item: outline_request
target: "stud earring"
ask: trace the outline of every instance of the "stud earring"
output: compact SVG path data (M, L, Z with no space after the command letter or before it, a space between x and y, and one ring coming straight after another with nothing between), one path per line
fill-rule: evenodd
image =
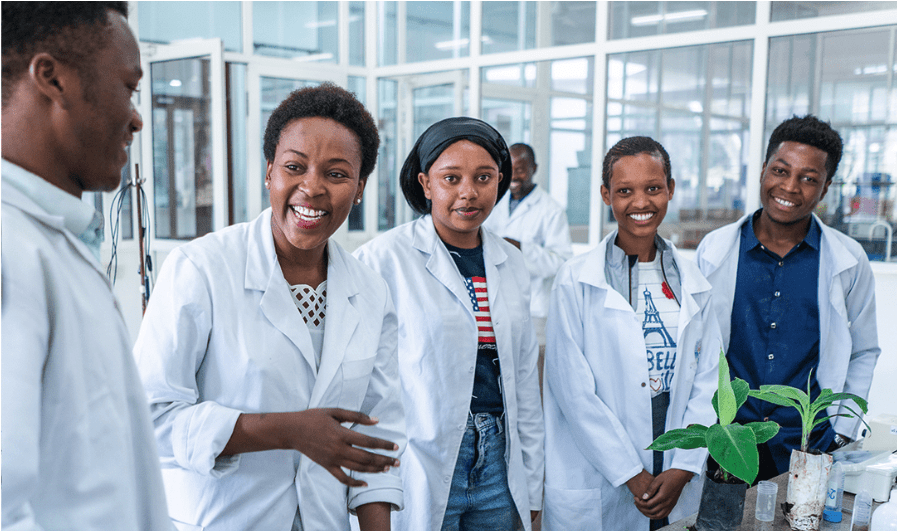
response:
M355 204L357 205L361 203L361 198L356 198L355 200Z
M266 189L269 189L270 187L270 182L266 181L265 184Z

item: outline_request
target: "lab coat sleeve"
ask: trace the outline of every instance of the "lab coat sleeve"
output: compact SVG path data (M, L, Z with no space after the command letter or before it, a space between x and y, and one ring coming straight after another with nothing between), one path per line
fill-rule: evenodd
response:
M565 267L559 275L552 290L548 315L544 375L547 400L553 398L564 415L576 420L567 423L571 433L547 435L551 437L572 437L583 456L616 488L624 484L644 469L636 446L628 435L623 425L611 409L597 395L595 378L584 352L584 315L583 301L577 292L578 284L573 280L571 270Z
M219 477L233 473L239 465L240 456L219 456L232 435L235 424L241 412L210 401L200 401L196 375L205 356L212 325L212 310L208 282L202 271L179 250L175 249L164 263L142 323L134 350L135 357L148 397L162 467L176 466L204 475Z
M566 215L563 210L554 210L547 215L543 221L544 243L524 238L521 242L520 249L524 256L527 268L531 276L535 278L544 278L554 276L562 265L573 256L571 239Z
M391 441L398 445L398 451L376 451L399 459L407 443L401 385L398 371L397 348L397 316L392 302L384 283L384 291L388 294L384 299L383 320L377 356L366 394L361 407L362 412L379 419L378 423L372 426L356 425L351 428L362 434ZM351 471L349 476L367 482L368 487L350 487L348 494L348 508L353 512L362 505L377 502L390 503L397 510L403 510L403 490L398 468L392 468L388 471L381 473L364 473Z
M4 425L2 431L3 464L2 481L2 529L37 530L43 529L36 521L30 500L36 496L40 466L42 374L48 355L50 333L47 325L49 312L48 302L51 295L39 277L41 269L35 263L27 264L15 258L4 259L2 270L2 374L2 417ZM10 250L4 231L4 250Z
M881 351L878 342L874 278L868 259L863 252L857 256L859 262L856 268L856 274L846 296L846 301L852 349L846 375L843 392L852 393L867 399L872 380L874 369ZM861 422L858 418L833 417L833 426L836 432L855 439ZM837 404L827 409L828 414L841 413L852 414L846 409ZM853 401L846 402L855 412L862 413Z
M690 395L682 422L681 427L697 424L708 426L715 423L716 415L711 402L712 398L718 387L719 354L722 349L718 321L709 298L695 319L700 319L699 325L703 331L699 351L693 353L697 366ZM701 474L708 455L706 447L692 450L674 449L670 467L693 472L696 476Z
M517 382L518 434L520 439L526 478L529 489L530 511L538 511L542 509L544 474L544 446L545 430L539 384L538 361L539 348L533 328L529 327L526 336L521 343L522 347L517 360ZM528 295L525 307L529 307Z

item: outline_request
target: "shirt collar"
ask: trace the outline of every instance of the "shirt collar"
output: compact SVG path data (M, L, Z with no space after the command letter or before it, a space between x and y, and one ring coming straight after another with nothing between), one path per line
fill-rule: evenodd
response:
M49 215L61 217L65 228L87 244L97 257L99 253L99 246L103 239L103 216L92 205L64 191L42 178L3 158L2 163L2 173L4 185L11 185L31 200Z
M763 210L761 209L755 212L742 227L743 248L750 250L761 245L755 234L754 227L755 221ZM802 242L818 251L820 247L821 235L821 230L815 218L811 214L810 219L810 224L808 232Z

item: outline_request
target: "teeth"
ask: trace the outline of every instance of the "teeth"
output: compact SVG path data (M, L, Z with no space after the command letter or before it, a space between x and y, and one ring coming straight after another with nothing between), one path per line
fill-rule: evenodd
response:
M779 198L774 198L775 201L782 205L786 207L792 207L796 204Z
M291 208L294 212L300 219L307 220L313 220L318 219L326 215L326 211L310 209L305 207L299 206L291 206Z
M653 217L655 213L645 213L643 214L630 214L629 216L637 221L646 221Z

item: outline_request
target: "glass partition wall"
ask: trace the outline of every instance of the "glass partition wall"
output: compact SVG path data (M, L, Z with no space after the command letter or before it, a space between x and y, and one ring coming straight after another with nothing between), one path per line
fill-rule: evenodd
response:
M168 47L190 50L191 39L219 38L224 68L209 68L208 59L179 54L179 63L158 63L145 78L145 140L136 161L156 169L149 201L157 238L174 244L233 223L252 219L267 206L261 140L268 113L282 98L298 87L330 80L355 92L377 119L381 136L379 162L365 189L365 197L336 238L350 249L412 218L398 185L398 172L416 137L435 121L454 115L478 116L495 126L511 142L531 143L540 166L534 180L566 208L577 251L594 244L616 227L613 217L600 199L601 163L606 148L627 135L649 135L662 142L670 154L677 191L661 232L683 248L694 248L709 231L759 207L759 179L766 142L773 127L793 114L813 113L833 124L845 140L845 155L835 180L818 212L825 221L861 241L872 259L887 259L897 221L897 86L897 2L595 2L474 1L406 2L243 2L136 2L130 19L144 50L163 56ZM207 126L225 122L225 157L219 162ZM185 84L191 71L202 84Z

